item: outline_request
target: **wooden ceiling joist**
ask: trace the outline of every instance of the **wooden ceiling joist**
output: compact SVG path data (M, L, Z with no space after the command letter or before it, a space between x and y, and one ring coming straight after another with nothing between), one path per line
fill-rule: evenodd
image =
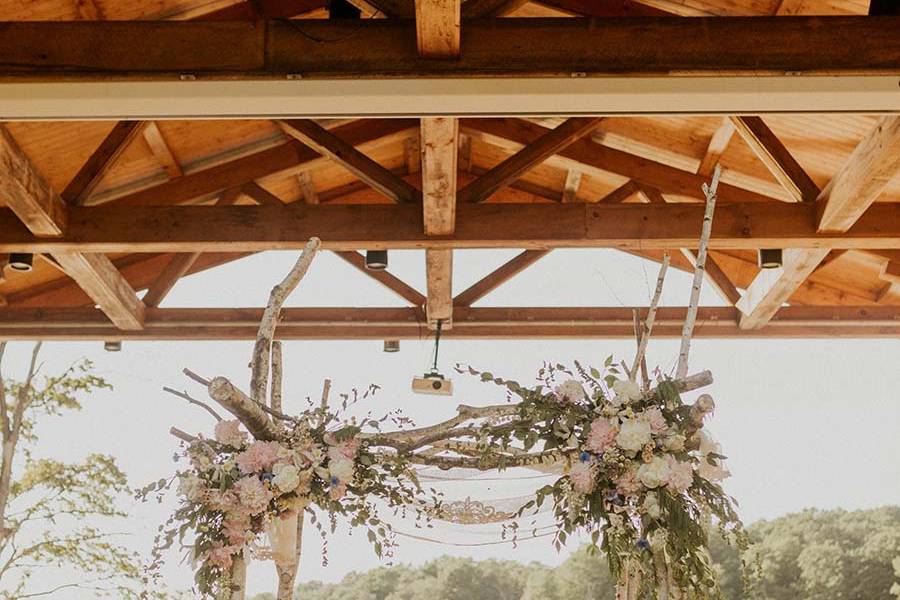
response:
M583 137L558 150L558 154L547 161L564 168L575 167L587 174L605 177L612 173L658 189L663 193L703 199L701 186L708 181L703 176L605 146ZM552 131L535 123L521 119L509 118L489 118L485 119L461 119L461 129L471 136L517 151L535 142ZM719 199L723 202L772 202L773 198L724 183L719 183Z
M722 155L726 150L732 139L735 132L735 128L730 118L725 118L710 138L706 151L697 170L697 174L706 177L711 176Z
M548 158L559 153L595 129L602 119L598 117L576 117L567 120L553 130L547 130L539 137L526 144L517 152L460 190L457 198L460 203L484 202L494 193L515 181L531 168L542 163Z
M129 284L105 255L74 252L57 252L52 255L65 271L87 294L116 327L122 330L139 330L143 328L145 306L137 296L136 292Z
M9 309L0 310L0 339L91 340L117 339L156 340L255 340L262 308L241 308L147 309L144 329L140 331L122 331L110 326L98 311L91 309ZM473 339L496 338L516 339L541 338L633 338L633 309L629 307L600 308L582 307L539 308L514 307L510 308L455 308L454 327L444 333L449 338ZM896 338L900 333L900 324L895 307L786 307L765 330L744 331L738 327L735 309L730 307L700 307L694 336L698 338L771 337L775 338L844 337ZM420 308L294 308L282 309L277 336L282 339L420 339L424 314ZM653 334L658 338L676 338L680 336L686 309L682 307L660 307Z
M832 233L851 230L876 209L871 206L900 167L900 117L888 116L880 119L875 127L858 145L839 172L821 192L817 201L817 232ZM739 305L744 314L739 325L745 329L757 329L767 324L797 289L829 254L829 248L796 249L793 245L786 243L782 245L795 248L784 252L784 267L774 278L764 270L753 282Z
M139 121L123 121L115 124L112 129L86 161L61 194L67 203L76 205L83 204L119 157L141 130L144 124Z
M460 38L461 0L415 0L415 8L418 54L423 57L438 58L447 58L458 57L460 53Z
M777 137L760 117L748 116L737 116L732 118L732 122L737 131L794 201L799 202L814 202L820 193L819 188Z
M719 296L730 305L735 305L741 300L741 294L714 256L707 254L705 265L705 275L708 277L711 284ZM698 254L696 250L690 249L683 249L682 253L688 259L692 266L696 267Z
M173 154L167 142L159 129L158 125L153 121L147 121L143 127L142 134L148 146L155 157L170 179L173 179L184 175L181 166Z
M420 205L309 205L298 203L282 207L252 206L213 207L199 206L124 207L120 206L70 207L66 234L53 239L34 236L8 210L0 209L0 251L52 252L65 250L89 252L176 252L207 251L243 252L300 248L311 235L321 236L325 249L341 250L395 248L520 248L591 247L677 249L695 246L704 208L700 203L626 204L537 203L533 204L467 204L457 206L455 235L432 238L424 235ZM751 203L718 205L710 243L710 249L752 249L778 247L818 249L900 249L900 211L888 203L873 206L845 233L819 233L815 225L816 207L811 203Z
M421 196L419 190L358 150L352 144L326 129L314 121L307 119L293 119L278 122L285 132L321 154L329 158L344 167L376 190L395 202L417 202Z

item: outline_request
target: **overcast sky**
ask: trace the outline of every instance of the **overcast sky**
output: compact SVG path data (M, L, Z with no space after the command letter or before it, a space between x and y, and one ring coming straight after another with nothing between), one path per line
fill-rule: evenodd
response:
M809 507L853 509L900 503L900 434L900 340L747 340L695 340L691 357L691 371L710 369L716 380L710 391L719 407L708 427L723 444L733 476L725 486L738 500L746 523ZM115 454L134 488L172 473L177 442L167 432L172 425L188 431L212 433L212 421L206 413L160 391L163 385L190 390L201 397L203 390L180 374L185 366L207 376L224 375L247 388L251 342L126 342L121 353L106 353L98 343L47 343L43 355L46 373L58 371L80 357L89 357L116 389L88 398L83 412L42 423L39 453L74 461L93 451ZM383 389L367 407L379 412L401 407L421 426L450 416L458 403L481 404L503 401L502 389L454 375L455 397L417 396L409 391L411 377L426 370L433 343L427 339L402 342L399 354L384 354L379 341L325 342L289 342L285 344L286 409L300 409L304 397L319 395L324 377L332 378L336 392L377 382ZM646 306L658 266L611 250L558 250L483 300L481 306ZM543 360L601 362L606 356L633 357L633 341L447 341L441 344L440 364L446 374L455 362L469 363L503 377L531 382ZM267 253L181 280L163 306L263 306L272 285L281 279L297 255L292 253ZM287 306L401 306L392 294L329 253L322 253ZM350 570L363 570L379 564L363 536L340 531L330 541L330 565L321 567L321 541L308 527L300 578L336 581ZM402 539L397 561L420 563L445 553L480 558L500 557L557 564L567 555L555 553L548 539L523 541L515 551L504 545L465 547ZM453 289L457 293L516 253L515 251L456 251ZM502 482L492 479L439 486L450 496L499 498L524 494L544 481L533 478ZM134 517L121 529L130 532L128 544L147 551L157 528L174 505L174 497L167 504L127 505ZM425 290L423 252L391 252L391 271L419 289ZM498 541L497 528L441 526L424 535L455 543ZM689 276L670 271L663 304L685 305L689 294ZM670 371L677 357L677 341L652 342L648 353L649 363ZM274 567L268 563L251 565L249 592L274 591ZM173 587L188 587L191 570L173 555L165 571ZM21 375L29 344L11 344L5 376ZM712 290L704 288L703 304L722 305ZM400 530L413 531L408 524L398 523Z

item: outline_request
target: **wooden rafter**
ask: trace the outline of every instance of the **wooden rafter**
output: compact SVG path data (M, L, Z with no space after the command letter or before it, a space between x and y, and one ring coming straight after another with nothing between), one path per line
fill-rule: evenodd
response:
M321 235L324 249L341 250L365 248L517 248L592 247L677 249L694 246L704 207L698 203L640 204L537 203L531 204L469 204L457 206L455 235L429 238L422 229L421 207L414 205L355 205L333 204L311 205L296 203L282 207L254 206L213 207L199 206L124 207L120 206L70 207L66 234L55 239L33 236L8 210L0 209L0 252L18 251L47 252L70 250L90 252L249 251L293 249L312 235ZM773 203L723 204L718 207L709 248L714 249L750 249L778 247L835 249L900 249L900 211L890 204L876 204L845 233L818 233L815 226L816 207L810 203Z
M724 118L711 137L705 153L697 170L697 174L706 177L710 177L721 158L731 141L735 132L735 128L730 118Z
M554 165L564 168L575 167L590 175L596 174L603 178L613 173L659 189L663 194L672 194L702 199L701 185L707 181L703 176L605 146L586 138L582 138L559 150L557 155L550 158ZM508 118L486 118L482 119L461 119L461 130L470 135L512 150L518 150L547 134L550 130L537 124L520 119ZM771 197L720 182L719 197L721 202L738 202L773 201Z
M420 307L425 305L426 301L426 297L409 285L387 271L372 270L366 269L364 256L355 251L337 251L335 254L357 269L378 282L408 302L413 306Z
M245 0L216 10L195 15L191 18L209 21L233 21L247 20L252 21L262 19L286 19L325 7L325 0Z
M637 193L637 187L633 181L630 180L625 183L604 196L597 201L600 204L618 204L623 202Z
M94 340L98 339L193 340L232 340L255 339L262 310L257 308L148 309L144 331L122 331L109 326L99 312L92 309L26 309L8 308L0 312L0 339ZM596 308L590 307L461 308L454 310L454 328L445 332L447 337L467 339L492 338L524 339L533 338L633 338L633 309L629 307ZM746 331L738 327L735 309L730 307L700 308L695 334L697 338L759 337L764 338L855 337L894 338L900 335L900 323L896 318L896 307L886 306L849 307L788 307L775 317L770 326L762 330ZM283 308L277 334L280 339L420 339L423 311L415 308ZM684 307L661 307L657 313L654 334L655 338L679 338L685 313Z
M249 182L240 188L240 192L244 193L260 205L271 206L283 206L284 202L278 197L267 190L255 182Z
M548 254L551 250L526 250L502 265L480 280L456 296L453 300L454 306L464 307L472 304L514 277Z
M417 202L420 196L419 190L370 158L358 150L350 143L311 120L307 119L293 119L279 122L285 132L321 154L341 165L379 192L396 202Z
M87 294L116 327L123 330L139 330L143 328L145 306L137 296L135 291L122 276L106 255L63 251L52 254L65 271Z
M656 17L675 16L671 12L643 4L639 1L631 0L541 0L541 4L576 15L592 17Z
M65 231L67 208L63 200L36 169L7 129L0 124L0 193L6 205L31 232L38 236L59 236Z
M118 158L127 148L130 143L142 129L143 123L139 121L123 121L116 124L95 150L60 195L70 204L83 204Z
M741 294L714 256L708 254L706 258L705 267L705 273L715 290L721 298L731 305L736 305L741 299ZM692 249L682 249L682 253L692 265L696 266L697 255L697 251Z
M458 57L460 53L460 0L415 0L416 27L418 52L420 56L435 58L449 58Z
M143 128L142 134L151 151L166 173L169 178L173 179L184 175L181 166L173 154L169 146L155 121L147 121Z
M567 173L562 196L561 201L565 203L571 202L575 202L577 199L578 190L580 186L582 177L582 173L575 169L570 169Z
M308 170L323 160L320 154L295 141L286 143L216 165L152 187L105 201L122 205L139 206L177 204L213 196L227 189L270 177L276 178ZM387 119L366 122L355 121L337 128L333 132L349 144L360 146L382 140L388 140L398 135L413 134L418 123L411 119Z
M602 119L597 117L583 118L578 117L569 119L554 129L545 131L542 135L524 145L520 150L459 191L458 198L459 203L484 202L494 193L518 179L525 172L544 161L551 156L560 152L594 130Z
M820 191L818 187L777 137L760 117L748 116L737 116L732 118L732 122L737 131L794 201L799 202L813 202L818 196Z
M880 119L876 126L858 145L842 168L821 193L817 201L817 232L831 233L851 230L867 216L866 211L875 211L871 206L900 167L900 118L891 116ZM739 306L744 314L739 324L745 329L757 329L767 324L797 289L829 254L829 248L790 249L784 253L784 269L774 277L764 270L751 284Z

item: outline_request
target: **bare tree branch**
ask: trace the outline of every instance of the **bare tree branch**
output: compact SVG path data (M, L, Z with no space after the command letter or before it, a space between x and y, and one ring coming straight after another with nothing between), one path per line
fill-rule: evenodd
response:
M209 413L218 421L222 421L223 419L214 409L207 404L192 397L186 392L180 392L168 387L163 387L163 391L183 399L190 403L201 407Z

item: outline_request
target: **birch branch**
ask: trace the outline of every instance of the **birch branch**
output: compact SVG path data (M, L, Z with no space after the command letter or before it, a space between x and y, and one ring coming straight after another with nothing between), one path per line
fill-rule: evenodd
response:
M250 392L251 398L260 403L265 403L270 363L270 351L281 308L285 300L297 286L306 273L322 242L317 238L313 237L309 241L295 264L283 281L272 288L267 306L262 317L253 353Z
M191 404L197 405L205 410L213 416L218 421L222 421L223 419L214 409L207 404L201 401L195 399L185 392L180 392L168 387L163 387L163 391L185 400Z
M255 402L224 377L219 376L209 382L208 390L210 397L241 421L255 439L266 441L277 440L280 436L280 432L277 426L271 421L261 405Z
M283 386L282 382L283 376L282 343L275 340L272 344L272 355L271 359L272 377L272 384L270 398L270 407L273 411L282 412L282 394Z
M670 259L668 252L665 252L660 269L655 290L650 305L645 323L643 334L641 335L633 365L629 372L629 379L634 382L640 365L644 358L654 324L667 270L669 265Z
M705 271L705 265L715 206L721 168L717 164L710 185L704 184L702 189L706 198L706 209L704 215L689 305L682 332L680 349L676 374L676 378L680 378L687 374L688 366L688 359L693 331L697 316L699 304L699 297Z

